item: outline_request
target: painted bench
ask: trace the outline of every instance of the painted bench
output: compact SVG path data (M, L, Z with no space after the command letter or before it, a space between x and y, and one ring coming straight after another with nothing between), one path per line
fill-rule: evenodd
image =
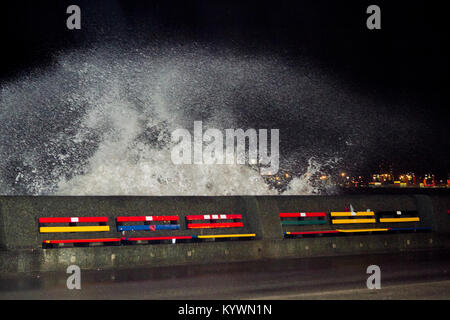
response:
M280 218L282 227L287 229L296 230L294 231L283 231L283 234L288 238L299 236L305 237L310 236L317 236L328 235L338 233L338 231L334 230L305 230L297 231L299 229L294 227L323 225L327 224L326 216L326 212L294 212L292 213L279 213Z
M242 219L242 214L208 214L204 215L188 215L185 217L187 222L187 229L205 229L228 228L243 228L244 226ZM253 233L231 233L229 234L218 234L194 235L193 239L198 241L205 240L209 240L218 241L222 240L243 239L252 239L257 235Z
M330 215L332 219L331 218L331 223L334 224L357 224L376 223L375 215L373 211L359 211L357 212L331 212Z
M171 230L179 230L181 226L175 222L179 221L179 216L120 216L116 218L117 227L117 231L121 232L130 231L148 231ZM127 223L130 222L144 222L144 224L134 225L123 225L123 223ZM163 224L151 224L151 222L170 222Z
M331 220L332 225L348 225L359 224L376 224L376 219L374 211L366 210L368 211L361 211L339 212L330 212ZM377 226L369 228L339 228L336 230L340 233L363 233L384 232L388 231L388 228L383 228Z
M236 221L242 219L242 214L211 214L209 215L187 215L186 220L188 221L187 228L190 229L196 229L217 228L229 228L242 227L244 226L242 221ZM233 220L233 222L216 222L221 220ZM199 221L201 220L209 222L204 222L198 223L199 222L192 223L190 222L194 221Z
M395 210L391 211L380 211L376 212L377 217L379 222L385 224L389 224L388 231L395 232L423 231L432 229L428 227L418 226L421 221L417 211L408 211ZM399 225L394 227L390 225Z
M361 233L407 232L411 231L415 232L420 231L428 231L432 229L424 226L416 226L420 219L415 211L380 211L376 212L368 210L369 211L334 212L330 212L331 223L336 229L319 230L283 231L285 237L290 238L297 236L316 236ZM306 213L280 213L281 222L282 226L324 224L325 219L317 221L312 220L308 221L306 217L324 216L323 212L314 212ZM296 220L289 221L283 220L283 218L300 218ZM359 225L355 228L344 228L348 225ZM404 226L393 226L393 224L399 224L408 223ZM360 225L370 224L372 226L365 228Z
M110 227L106 225L108 221L108 217L102 217L40 217L38 221L39 223L39 229L40 233L56 233L60 234L73 233L96 232L106 232L110 231ZM66 244L80 244L101 243L105 244L120 243L120 238L79 238L77 239L61 239L43 240L43 246L49 248L53 247L53 245ZM98 225L78 225L81 223L98 223ZM62 226L48 226L48 224L69 224Z
M282 219L281 224L284 225L318 225L327 223L325 219L327 213L323 212L300 212L296 213L280 213L280 218Z
M182 242L188 240L192 240L194 236L159 236L157 237L122 237L122 242L126 244L132 244L144 242L151 243L161 243L170 242L174 244L177 242Z
M399 211L378 211L377 214L380 223L399 223L414 222L418 222L421 220L420 219L417 215L417 211L403 211L397 210Z

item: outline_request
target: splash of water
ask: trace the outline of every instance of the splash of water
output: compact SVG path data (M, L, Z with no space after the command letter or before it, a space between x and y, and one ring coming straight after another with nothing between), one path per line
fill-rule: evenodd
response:
M310 79L294 71L275 57L259 56L250 57L232 53L216 54L196 48L180 48L135 50L122 55L123 51L104 49L91 52L61 53L52 69L38 70L11 82L2 84L0 121L2 134L0 180L0 194L116 195L253 195L278 194L277 190L268 185L257 171L246 165L173 165L170 159L169 133L176 128L192 126L194 120L200 120L214 128L236 128L262 117L270 104L271 112L289 117L299 112L306 116L318 112L301 107L303 96L298 93L311 89L319 90ZM284 194L310 194L331 190L314 184L313 177L329 163L311 157L305 171L290 182ZM288 164L292 154L283 158ZM302 150L306 154L312 150Z

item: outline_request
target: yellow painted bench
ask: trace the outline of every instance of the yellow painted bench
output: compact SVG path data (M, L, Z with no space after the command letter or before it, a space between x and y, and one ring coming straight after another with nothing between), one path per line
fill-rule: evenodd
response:
M332 212L330 213L331 217L347 217L344 219L333 219L331 220L332 224L355 224L372 223L376 223L375 215L373 211L361 211L357 212ZM372 218L353 218L355 217L374 217Z
M77 232L97 232L110 231L110 227L108 226L60 226L56 227L40 227L40 232L42 233L46 233Z

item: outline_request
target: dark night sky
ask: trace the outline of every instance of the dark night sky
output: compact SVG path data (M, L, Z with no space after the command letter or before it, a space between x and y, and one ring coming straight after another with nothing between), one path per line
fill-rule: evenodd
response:
M392 113L412 113L420 117L426 117L433 128L424 128L425 132L417 141L423 145L408 159L388 148L373 158L373 162L368 164L367 171L375 170L382 161L392 162L396 168L423 171L431 170L444 176L449 168L448 83L449 68L448 61L448 50L444 45L449 39L447 27L448 14L437 2L423 1L281 1L175 1L171 0L149 1L124 0L120 1L31 1L17 0L2 5L1 20L3 58L0 67L0 75L5 79L13 77L23 70L51 62L51 52L64 48L87 46L94 38L109 39L118 36L114 27L116 19L122 19L127 26L120 36L133 37L138 33L154 37L211 43L224 42L243 47L249 51L268 50L294 56L305 55L313 58L317 65L338 74L361 92L382 97L391 101L407 101L408 108L402 104ZM78 4L82 9L82 30L73 32L65 29L65 10L69 4ZM380 5L382 12L382 30L370 31L365 28L365 10L370 3ZM122 13L120 17L115 17L118 7Z

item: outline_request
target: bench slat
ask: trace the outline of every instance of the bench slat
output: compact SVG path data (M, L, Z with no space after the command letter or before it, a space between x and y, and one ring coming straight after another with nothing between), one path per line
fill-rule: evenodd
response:
M420 218L418 217L409 217L407 218L380 218L380 222L419 222L420 220Z
M64 232L97 232L110 231L110 227L108 226L63 226L59 227L40 227L40 232L42 233L46 233L59 232L57 233Z
M374 219L333 219L332 222L332 224L348 224L365 223L376 223L376 220Z
M412 227L410 228L389 228L390 231L408 231L425 230L433 230L429 227L418 227L416 228Z
M385 231L389 231L389 228L374 228L370 229L340 229L336 231L347 233L368 232L372 232Z
M358 212L332 212L330 213L332 217L343 217L360 216L374 216L374 212L372 211L360 211Z
M122 240L129 241L147 241L156 240L168 240L177 239L175 240L184 239L191 239L194 237L190 236L166 236L162 237L140 237L122 238Z
M166 225L142 225L122 226L118 226L118 231L148 231L167 230L176 230L180 229L180 225L178 224L168 224Z
M186 216L186 219L189 220L215 220L234 219L242 219L242 215L240 214L211 214L207 215L190 215Z
M297 217L325 217L327 213L323 212L298 212L296 213L280 213L280 217L282 218Z
M257 235L255 234L222 234L220 235L202 235L194 236L194 237L202 239L205 238L224 238L241 237L254 237Z
M226 228L239 227L243 227L243 223L241 222L231 222L229 223L201 223L189 224L187 225L188 229L203 228Z
M129 222L148 221L178 221L180 217L176 216L121 216L116 218L117 223L118 222Z
M108 217L42 217L40 218L39 219L39 223L67 223L86 222L108 222Z
M299 235L316 234L322 234L333 233L337 233L340 231L334 230L318 230L316 231L310 231L292 232L285 232L285 234L290 235Z
M102 238L98 239L75 239L55 240L44 240L43 243L49 244L68 243L81 243L100 242L120 242L121 239L119 238Z

